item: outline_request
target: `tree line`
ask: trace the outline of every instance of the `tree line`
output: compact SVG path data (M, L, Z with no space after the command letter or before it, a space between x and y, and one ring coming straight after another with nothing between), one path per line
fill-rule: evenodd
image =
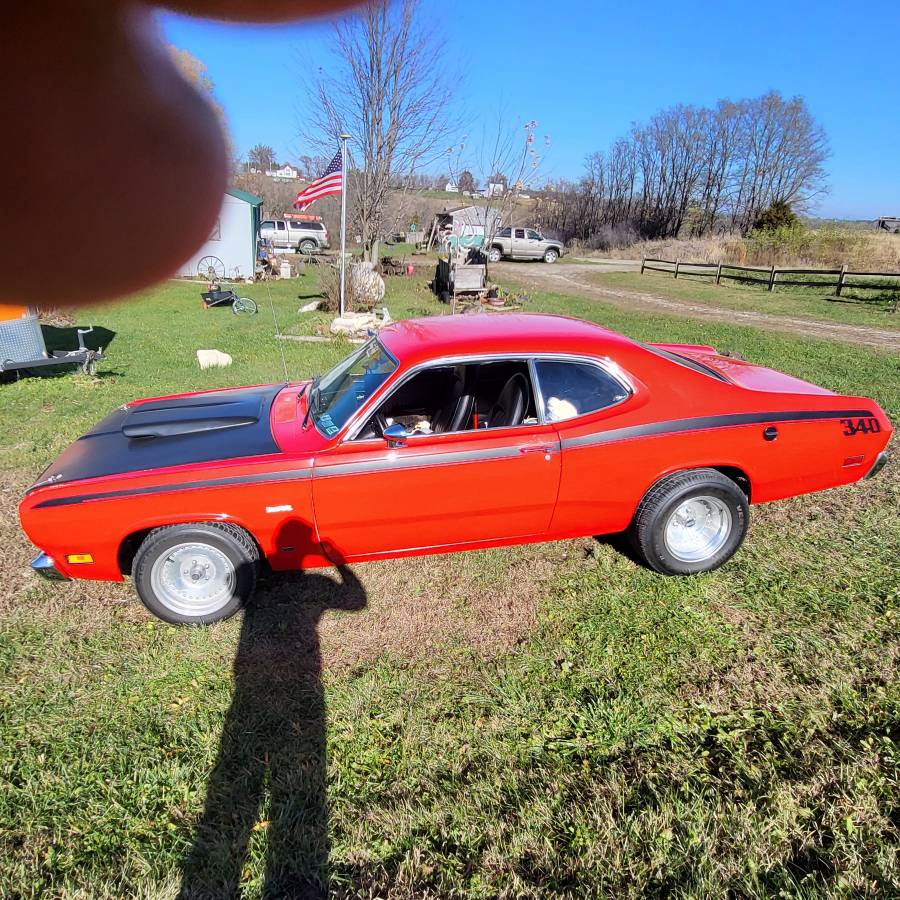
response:
M542 191L538 211L541 224L564 238L602 243L605 235L656 238L731 232L748 233L763 211L776 202L800 209L825 188L825 161L829 154L827 138L800 97L785 99L775 91L756 98L735 101L721 100L712 108L678 105L655 114L647 123L633 125L628 135L615 141L607 151L590 154L583 177L576 182L561 181Z

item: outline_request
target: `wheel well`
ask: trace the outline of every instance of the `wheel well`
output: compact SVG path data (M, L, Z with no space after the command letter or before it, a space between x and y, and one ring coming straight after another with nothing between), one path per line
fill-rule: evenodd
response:
M131 576L134 559L140 546L146 537L152 532L163 526L157 526L152 528L146 528L135 531L124 538L119 547L117 559L119 568L122 575ZM246 532L250 540L256 545L261 563L265 563L266 557L256 536L247 528L236 522L229 523ZM180 525L201 524L204 519L196 523L188 522L173 523Z
M739 468L734 466L721 466L715 465L710 467L719 472L737 484L744 493L749 503L751 497L751 483L749 478L745 472Z
M132 533L125 538L120 545L118 553L118 564L122 575L131 576L133 561L139 547L148 534L155 529L147 528Z

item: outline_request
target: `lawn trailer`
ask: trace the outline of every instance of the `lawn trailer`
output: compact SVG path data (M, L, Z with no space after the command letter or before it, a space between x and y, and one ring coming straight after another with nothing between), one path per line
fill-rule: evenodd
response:
M85 374L95 374L97 363L103 356L102 348L95 350L85 346L84 335L92 331L93 327L76 330L78 347L68 350L47 350L37 311L32 307L0 305L0 374L8 372L25 372L54 366L78 365Z

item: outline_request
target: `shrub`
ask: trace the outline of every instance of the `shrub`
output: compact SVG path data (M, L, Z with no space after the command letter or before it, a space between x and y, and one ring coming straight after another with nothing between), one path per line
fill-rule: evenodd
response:
M782 201L775 201L766 209L759 214L753 225L753 231L777 231L784 228L793 228L800 225L800 221L788 202Z

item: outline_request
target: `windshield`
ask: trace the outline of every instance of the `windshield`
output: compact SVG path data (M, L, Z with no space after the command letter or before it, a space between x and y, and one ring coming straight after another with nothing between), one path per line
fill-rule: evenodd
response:
M319 380L310 398L312 417L318 430L324 435L330 437L340 431L353 415L396 369L397 363L377 340L373 339L341 362Z

